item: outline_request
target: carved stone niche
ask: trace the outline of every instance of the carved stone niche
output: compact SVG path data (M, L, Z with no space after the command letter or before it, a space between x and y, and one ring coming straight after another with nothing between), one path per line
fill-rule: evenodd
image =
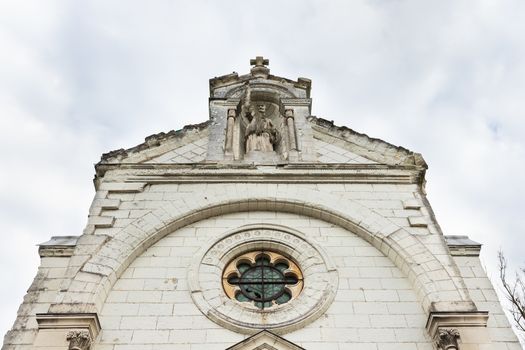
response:
M227 350L305 350L305 349L267 330L264 330L226 349Z
M279 101L277 94L267 91L253 90L248 86L242 99L240 125L241 134L244 136L240 138L245 160L259 162L277 162L286 159L286 146L283 140L283 136L286 135L287 126L284 117L280 114Z
M236 89L234 95L226 100L221 102L226 120L224 131L224 158L230 160L239 160L251 163L271 163L275 164L292 160L297 162L300 149L298 135L304 135L297 132L296 119L304 121L305 109L309 108L311 101L307 99L300 99L292 98L276 86L255 81L247 83ZM296 109L300 109L300 113L296 113Z

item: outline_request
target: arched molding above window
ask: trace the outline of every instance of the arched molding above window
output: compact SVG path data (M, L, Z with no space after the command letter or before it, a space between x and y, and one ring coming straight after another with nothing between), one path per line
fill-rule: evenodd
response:
M446 264L434 255L423 239L410 233L395 223L353 200L346 199L342 201L340 197L331 194L304 188L299 191L278 191L276 187L265 187L264 193L241 191L226 184L223 191L229 195L214 195L208 192L204 196L194 195L184 208L176 208L167 203L161 207L128 224L100 247L93 245L91 238L101 238L93 235L81 236L76 250L89 251L93 246L97 249L82 266L73 279L82 282L88 273L91 279L97 281L98 288L94 292L63 291L60 304L52 304L49 312L96 312L103 306L108 291L133 260L153 244L168 234L182 227L207 218L223 214L254 211L273 211L286 212L314 217L342 227L356 234L367 241L392 260L408 278L419 297L423 307L428 312L451 310L449 305L454 305L455 311L477 311L452 259ZM447 248L444 240L436 235L432 246L439 245L444 252ZM447 278L436 283L428 271L437 273ZM449 290L442 289L445 280ZM82 243L83 239L87 242L85 247Z
M268 328L280 335L303 327L316 319L326 311L334 299L338 284L337 271L327 255L319 245L298 232L282 226L260 224L238 228L208 242L194 258L188 274L188 281L192 298L201 312L219 325L237 332L252 334ZM275 304L267 308L260 308L254 305L231 298L223 289L223 271L237 258L257 251L267 251L289 259L304 272L305 280L304 289L288 302L280 304Z

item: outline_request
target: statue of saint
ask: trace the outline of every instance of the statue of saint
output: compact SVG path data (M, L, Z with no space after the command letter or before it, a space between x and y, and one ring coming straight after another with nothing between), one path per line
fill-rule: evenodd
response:
M257 103L255 104L251 102L251 94L248 87L245 103L245 107L248 111L245 115L249 121L245 134L246 150L247 153L251 151L274 152L274 147L278 141L278 133L271 120L266 114L266 105L263 103Z
M265 115L266 107L264 104L258 104L256 111L253 105L250 107L250 111L248 116L249 120L251 116L250 122L246 130L246 152L255 151L272 152L277 141L278 133L270 119Z

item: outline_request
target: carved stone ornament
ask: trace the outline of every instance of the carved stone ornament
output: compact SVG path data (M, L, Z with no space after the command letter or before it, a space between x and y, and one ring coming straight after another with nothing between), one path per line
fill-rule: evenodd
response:
M437 336L436 345L439 350L459 350L458 339L460 336L458 329L440 329Z
M338 284L338 275L335 266L330 260L328 255L315 242L305 237L302 233L278 226L257 224L249 225L227 232L203 245L200 251L194 256L188 275L188 283L194 303L209 319L228 329L245 334L254 334L263 330L273 331L281 335L302 328L324 314L334 299ZM237 263L239 258L246 258L245 262L257 263L257 254L253 254L256 251L264 251L270 258L270 266L278 255L288 262L288 271L294 270L298 283L284 286L291 296L290 300L280 303L276 301L262 307L253 300L236 299L237 286L232 282L233 286L223 283L225 278L233 277L230 272L240 272L241 267ZM308 271L303 283L302 271ZM246 295L251 296L250 291L245 290ZM251 253L255 260L250 260ZM253 350L252 346L246 350Z
M267 78L270 71L267 67L268 64L269 66L269 59L266 59L261 56L257 56L255 59L251 59L249 64L254 66L251 70L251 74L256 77L260 77Z
M69 345L68 350L89 350L91 346L91 336L87 330L74 330L76 331L71 331L67 333L66 338L68 342L69 340Z

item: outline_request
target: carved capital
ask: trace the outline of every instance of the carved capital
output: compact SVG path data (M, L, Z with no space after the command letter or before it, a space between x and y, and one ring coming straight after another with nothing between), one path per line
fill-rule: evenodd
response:
M288 118L292 118L294 117L294 113L293 109L286 109L285 112L285 117Z
M73 331L69 331L66 336L66 340L69 341L69 345L68 350L89 350L91 346L91 336L87 330L75 330Z
M460 336L458 329L439 329L436 339L436 345L439 350L459 350L458 340Z
M228 118L236 118L237 114L237 113L236 109L231 108L229 109L228 110L228 115L227 113Z

